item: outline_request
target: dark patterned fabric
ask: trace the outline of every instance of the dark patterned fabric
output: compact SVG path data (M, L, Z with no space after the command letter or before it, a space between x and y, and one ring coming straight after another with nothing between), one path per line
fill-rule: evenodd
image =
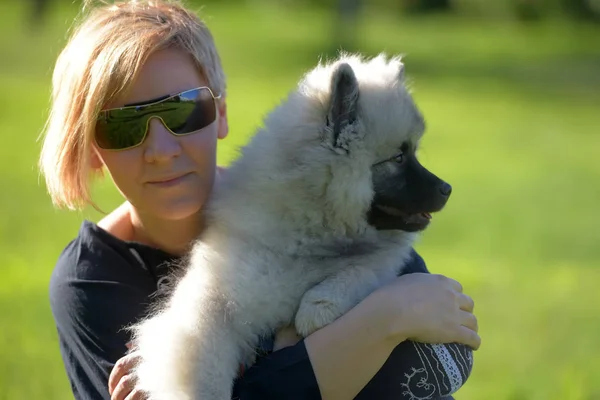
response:
M467 346L455 344L435 345L406 341L397 346L390 357L378 373L360 393L356 400L379 399L388 399L393 392L398 400L429 400L446 398L460 389L470 374L473 364L472 352Z
M473 351L468 347L461 344L453 344L435 345L405 341L397 346L381 369L356 398L356 400L385 399L410 400L445 400L452 399L451 395L461 388L471 373L473 365ZM401 275L413 273L429 273L422 258L417 256L407 266Z

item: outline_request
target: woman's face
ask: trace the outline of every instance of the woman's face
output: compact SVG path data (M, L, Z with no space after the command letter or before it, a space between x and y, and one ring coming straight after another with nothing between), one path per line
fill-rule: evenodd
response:
M157 218L173 220L186 218L200 211L208 196L214 183L216 168L216 151L217 139L225 138L228 132L225 102L221 99L217 105L218 111L216 120L210 125L192 134L181 136L175 136L169 132L158 118L152 118L149 123L149 130L143 143L138 147L121 151L109 151L96 147L95 150L101 161L106 167L120 192L140 213L149 214ZM164 96L207 85L205 80L189 55L179 50L169 49L159 51L150 56L133 85L130 91L105 108L113 108L132 103L141 103Z

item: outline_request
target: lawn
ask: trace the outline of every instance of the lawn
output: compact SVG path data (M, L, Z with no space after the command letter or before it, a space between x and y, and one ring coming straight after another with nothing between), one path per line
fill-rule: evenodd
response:
M429 124L421 151L422 162L453 185L454 191L446 210L438 215L417 246L431 270L457 278L475 299L483 343L476 355L473 375L457 394L456 399L567 400L600 400L600 297L597 286L600 281L600 214L596 208L600 200L600 28L555 20L526 25L505 19L454 17L409 18L368 9L360 22L357 48L370 55L381 51L404 54L415 96ZM47 114L52 67L76 10L68 2L53 9L46 24L33 31L25 27L21 2L1 2L0 14L5 16L0 32L0 134L5 142L0 148L0 182L2 186L0 229L0 311L4 327L0 341L0 399L70 399L47 297L48 279L59 252L75 234L82 218L97 220L102 216L91 209L80 213L53 209L36 167L40 145L37 139ZM258 1L239 6L210 3L202 11L217 40L227 74L231 134L218 151L221 164L227 164L261 121L262 116L293 87L300 76L331 48L332 16L325 11ZM108 182L97 184L94 190L103 210L112 208L121 201Z

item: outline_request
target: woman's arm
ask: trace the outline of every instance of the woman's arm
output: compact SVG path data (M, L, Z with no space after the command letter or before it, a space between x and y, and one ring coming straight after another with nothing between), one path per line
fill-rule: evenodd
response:
M461 293L462 287L453 280L437 275L418 273L399 277L394 283L373 293L343 317L305 339L306 347L323 399L353 399L382 368L396 347L396 357L422 361L423 358L440 360L440 367L445 356L452 355L453 349L440 345L413 344L406 339L429 343L462 343L475 348L479 347L476 318L472 315L472 299ZM433 376L427 381L427 368L431 375L438 372L423 362L412 370L410 364L395 370L397 382L402 382L408 375L420 373L418 380L425 378L427 393L434 393L438 396L452 394L462 383L457 385L453 375L445 382L436 382ZM403 393L415 390L410 379L406 379L405 385L388 385L385 379L379 383L387 390L371 390L385 395L384 398L403 398ZM404 365L396 360L395 364L398 368ZM454 350L465 347L454 344Z
M460 285L453 280L436 275L417 273L403 277L374 293L342 317L296 344L273 353L257 362L238 383L236 393L241 400L256 399L354 399L409 399L418 392L421 398L438 398L449 395L458 389L470 372L470 348L457 344L434 346L405 340L409 338L432 343L464 343L474 348L479 346L476 320L472 313L472 300L461 293ZM419 368L416 362L427 359L440 361L447 355L457 360L469 358L458 370L458 376L429 365ZM442 367L441 361L436 367Z
M369 297L333 323L321 329L294 345L277 351L266 357L250 368L238 385L237 395L240 400L259 399L263 400L278 399L302 400L321 399L352 399L382 366L396 345L397 338L385 337L384 329L376 324L364 326L370 315L374 315L378 306L376 297ZM288 335L287 340L294 341L294 337Z
M60 350L75 399L109 399L108 382L110 372L115 364L127 351L126 344L130 339L128 332L123 329L145 313L150 296L156 288L153 278L143 268L134 268L118 253L96 241L93 247L81 244L91 239L87 236L74 241L63 251L54 269L49 286L50 304L59 339Z
M128 336L122 328L133 321L134 317L122 308L122 304L143 304L134 287L130 288L111 282L95 282L82 279L66 281L55 275L50 288L51 304L60 346L60 351L75 399L87 399L92 400L109 399L108 382L109 374L117 360L125 354Z
M387 360L395 346L406 337L388 335L388 331L383 321L376 322L373 316L379 314L380 301L377 296L369 296L349 312L334 322L309 336L305 340L306 349L317 380L322 398L326 400L341 399L353 399L372 378Z
M234 391L234 399L245 400L270 400L353 399L358 395L357 399L410 399L409 393L416 389L400 385L407 374L424 381L419 387L432 391L427 385L434 383L442 385L449 380L449 376L442 376L442 380L436 383L434 375L426 376L427 371L414 375L412 360L420 356L416 346L431 346L412 343L408 338L420 341L441 343L462 342L477 348L479 344L476 321L472 313L472 301L461 293L460 284L450 279L424 273L417 273L401 277L391 284L377 291L336 321L300 341L292 335L279 336L274 352L262 357L237 380ZM410 269L410 273L424 271L424 264ZM451 393L448 389L437 387L438 394ZM272 347L265 343L264 347L268 352Z

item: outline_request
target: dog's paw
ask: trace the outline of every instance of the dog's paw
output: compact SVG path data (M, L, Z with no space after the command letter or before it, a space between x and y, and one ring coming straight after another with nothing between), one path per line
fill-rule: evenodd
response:
M333 322L343 314L338 304L326 299L304 299L301 303L295 318L295 324L296 330L300 336L305 337L317 330Z

